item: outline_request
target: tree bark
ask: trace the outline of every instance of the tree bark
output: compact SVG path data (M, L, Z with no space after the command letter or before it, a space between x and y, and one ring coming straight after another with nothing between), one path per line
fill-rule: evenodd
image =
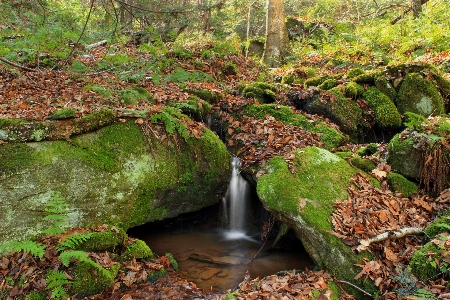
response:
M266 0L267 11L266 14L266 22L265 47L262 60L268 67L278 67L282 65L286 57L291 51L289 40L288 33L285 23L285 17L284 0Z

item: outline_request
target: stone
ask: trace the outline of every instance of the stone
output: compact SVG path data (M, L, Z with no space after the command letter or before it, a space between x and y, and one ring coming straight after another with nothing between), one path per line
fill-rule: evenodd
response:
M221 272L221 270L216 268L211 268L207 270L202 272L199 274L199 278L203 280L208 280L215 276L217 274Z

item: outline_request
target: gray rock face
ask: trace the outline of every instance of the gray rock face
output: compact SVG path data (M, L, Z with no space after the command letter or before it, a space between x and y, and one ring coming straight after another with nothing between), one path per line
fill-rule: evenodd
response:
M207 129L199 139L191 137L185 140L176 135L167 135L163 129L155 128L146 136L134 122L116 123L92 133L80 135L68 141L48 141L28 143L7 143L0 146L0 243L10 240L22 240L36 236L51 225L48 221L43 221L46 206L57 190L69 205L70 226L83 227L99 225L105 223L119 226L125 229L148 222L176 216L183 213L197 210L217 202L228 182L230 171L230 157L225 147L218 137Z

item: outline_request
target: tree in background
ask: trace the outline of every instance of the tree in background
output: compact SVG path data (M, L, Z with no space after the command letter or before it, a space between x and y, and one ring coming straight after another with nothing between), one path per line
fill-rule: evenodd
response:
M284 0L266 0L267 9L266 18L266 28L264 52L262 60L268 67L277 67L282 65L285 59L289 54L291 49L287 30L285 22L285 15Z

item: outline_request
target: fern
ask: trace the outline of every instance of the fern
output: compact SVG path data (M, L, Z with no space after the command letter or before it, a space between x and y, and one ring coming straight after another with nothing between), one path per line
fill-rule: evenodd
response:
M81 262L85 262L92 265L97 265L93 260L89 258L86 252L82 251L65 251L61 253L59 257L64 266L68 267L70 263L72 258L74 258L79 261Z
M69 218L66 214L68 213L68 205L64 199L60 197L60 192L55 192L51 201L46 204L45 211L49 214L42 219L42 220L51 222L53 225L42 232L46 234L56 235L64 232L68 225Z
M5 253L12 252L21 252L19 251L27 252L36 257L38 257L42 259L45 253L45 250L46 246L33 241L26 240L28 241L11 241L4 244L0 245L0 253L7 252Z
M186 125L178 119L184 119L188 117L181 113L178 109L170 107L165 107L165 109L160 113L153 115L151 119L151 123L163 122L165 125L166 132L170 134L174 134L176 130L186 141L190 137L190 133Z
M59 252L69 249L75 250L77 246L78 246L82 243L90 239L93 234L94 233L89 232L85 234L73 234L68 236L65 241L59 243L56 247L56 251Z
M429 123L425 117L421 115L416 114L411 112L405 112L405 114L407 118L407 122L404 123L405 126L412 130L419 130L423 129L424 122L425 123Z
M46 290L52 290L51 298L56 299L66 298L69 297L69 296L63 286L68 284L72 284L72 282L71 281L67 279L66 275L61 271L56 271L50 270L47 274L46 282L47 282Z

